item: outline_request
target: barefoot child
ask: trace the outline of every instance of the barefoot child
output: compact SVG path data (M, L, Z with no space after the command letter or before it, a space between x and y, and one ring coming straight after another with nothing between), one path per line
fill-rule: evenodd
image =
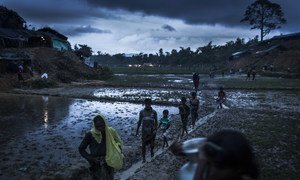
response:
M170 121L168 117L169 113L169 111L168 110L164 110L163 112L163 116L160 120L159 124L159 128L161 127L163 134L163 144L162 148L164 148L166 144L166 147L168 147L168 137L167 133L168 134L167 130L169 129L170 125Z

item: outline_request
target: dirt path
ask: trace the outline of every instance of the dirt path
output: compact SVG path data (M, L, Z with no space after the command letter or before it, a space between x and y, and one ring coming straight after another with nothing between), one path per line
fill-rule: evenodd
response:
M131 179L131 178L138 169L143 169L144 165L148 164L147 163L151 163L156 157L161 155L163 153L167 153L165 152L169 150L166 147L165 149L158 147L158 149L155 153L155 156L152 158L151 159L149 155L148 153L147 159L149 159L150 158L150 160L148 160L146 164L141 161L139 161L126 170L119 173L115 176L119 179ZM190 127L188 128L188 132L189 134L194 132L195 130L196 129L207 122L208 120L216 115L216 111L213 112L203 117L198 119L196 122L195 127L195 129L194 129ZM171 144L175 141L177 141L177 139L178 133L174 133L172 138L173 140L168 143Z
M196 137L206 137L219 130L228 128L238 130L244 133L252 143L258 161L261 169L260 179L299 179L300 175L297 169L299 169L299 164L298 159L300 158L299 147L296 147L300 138L297 134L300 128L299 123L295 127L295 123L300 119L300 112L284 113L277 111L268 112L261 110L257 110L227 109L218 110L214 117L209 118L207 122L200 126L182 140L189 139ZM158 156L150 162L145 164L139 169L128 179L147 179L145 180L155 179L166 180L175 179L180 168L187 160L181 157L176 157L168 151L164 151L160 156ZM279 117L274 121L274 116ZM247 116L250 118L242 118ZM274 114L271 117L270 114Z

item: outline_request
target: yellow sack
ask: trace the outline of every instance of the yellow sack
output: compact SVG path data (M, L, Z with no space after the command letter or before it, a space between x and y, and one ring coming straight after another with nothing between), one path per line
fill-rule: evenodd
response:
M107 131L105 132L109 132L106 135L106 148L107 148L105 160L108 165L109 166L115 169L121 169L123 165L124 155L123 155L121 150L122 146L122 144L121 140L119 136L113 128L106 126L107 127Z

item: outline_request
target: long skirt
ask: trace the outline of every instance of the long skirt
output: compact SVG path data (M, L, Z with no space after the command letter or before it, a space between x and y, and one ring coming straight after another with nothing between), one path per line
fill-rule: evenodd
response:
M114 180L114 169L106 164L102 164L104 165L94 166L93 165L90 169L90 170L92 177L93 180Z

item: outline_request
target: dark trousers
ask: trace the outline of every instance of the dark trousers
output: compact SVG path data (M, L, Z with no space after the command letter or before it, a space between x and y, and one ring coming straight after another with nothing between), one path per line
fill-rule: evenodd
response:
M155 156L154 155L155 138L155 134L153 138L152 136L152 138L148 140L147 138L147 140L143 140L142 143L142 151L143 161L145 161L146 153L146 146L150 144L151 152L151 157Z

